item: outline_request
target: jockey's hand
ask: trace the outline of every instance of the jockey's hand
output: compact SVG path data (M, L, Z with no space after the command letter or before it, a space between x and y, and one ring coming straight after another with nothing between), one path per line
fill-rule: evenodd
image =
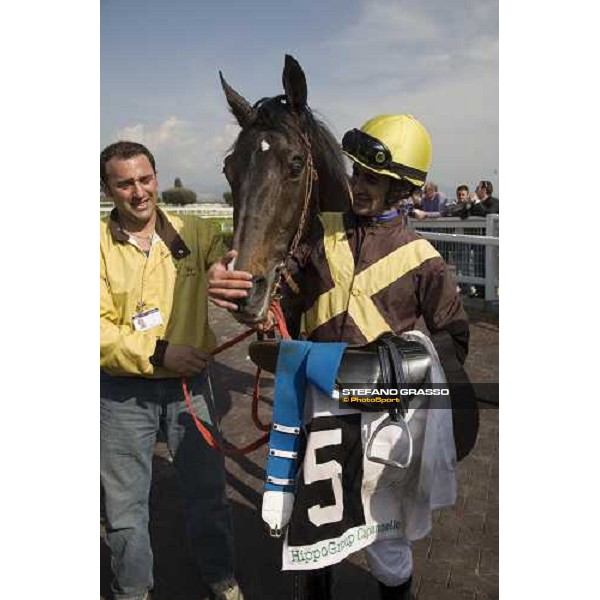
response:
M425 211L418 209L415 208L413 212L414 216L419 220L423 220L426 219L427 215L427 214Z
M275 327L276 321L274 313L269 309L266 317L264 321L260 323L255 326L256 330L260 332L266 332L270 331Z
M248 297L248 292L252 287L252 274L248 272L242 271L228 270L228 266L238 253L234 250L230 250L226 255L211 266L208 272L208 297L211 302L218 306L232 310L237 310L238 306L230 301Z

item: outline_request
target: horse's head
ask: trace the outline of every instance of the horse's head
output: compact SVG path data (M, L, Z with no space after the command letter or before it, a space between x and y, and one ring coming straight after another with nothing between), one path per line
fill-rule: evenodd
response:
M307 86L303 70L291 56L286 55L283 76L284 95L260 100L253 106L227 84L221 74L221 82L230 108L242 129L230 153L224 161L224 172L232 190L234 213L234 247L238 253L234 269L248 271L254 275L253 286L248 297L239 303L239 310L234 312L237 319L248 324L259 322L265 317L273 290L293 239L299 231L303 215L308 219L311 201L311 189L317 197L317 186L313 186L321 160L314 152L322 153L323 146L327 145L328 161L335 163L339 178L343 177L343 164L332 134L320 132L324 127L314 119L307 105ZM316 208L314 198L311 207Z

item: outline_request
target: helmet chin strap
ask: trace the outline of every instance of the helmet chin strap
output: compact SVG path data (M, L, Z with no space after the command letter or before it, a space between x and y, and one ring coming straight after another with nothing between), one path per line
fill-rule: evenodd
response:
M397 218L401 213L401 209L396 206L398 200L391 200L386 199L384 205L382 212L378 214L360 217L360 219L368 222L372 224L383 223L390 221Z
M387 211L381 215L371 216L364 216L358 217L360 223L367 226L375 226L383 224L392 221L396 219L401 215L401 211L397 210Z
M371 217L370 216L370 220L377 223L387 222L392 220L396 218L400 214L400 210L397 208L393 208L384 210L381 214Z
M380 214L370 217L371 222L378 223L382 223L390 221L396 218L401 213L401 209L397 206L400 200L397 198L386 197L384 204L384 209Z

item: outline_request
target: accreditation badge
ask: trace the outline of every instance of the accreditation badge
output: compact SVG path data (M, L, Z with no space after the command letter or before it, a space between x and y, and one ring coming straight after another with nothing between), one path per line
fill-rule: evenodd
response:
M132 317L133 326L136 331L147 331L163 324L163 320L159 308L153 308L148 310L138 313Z

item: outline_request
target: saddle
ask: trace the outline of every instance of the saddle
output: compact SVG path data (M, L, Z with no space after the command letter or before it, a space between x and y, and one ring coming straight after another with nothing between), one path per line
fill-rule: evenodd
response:
M359 383L371 386L398 384L413 384L418 386L428 380L431 364L431 359L427 351L420 343L406 340L391 335L382 337L375 341L362 347L346 349L336 378L337 383L341 386L351 383ZM249 354L252 361L260 368L271 373L275 373L277 362L279 346L278 342L273 340L253 341L249 346Z
M336 380L341 387L350 383L362 383L369 386L410 384L415 387L425 384L429 379L431 364L431 359L426 349L418 342L410 341L391 335L387 335L365 346L348 348L345 350ZM476 442L479 426L479 418L477 400L473 387L463 367L458 361L451 338L447 332L439 332L431 337L445 372L449 384L453 415L453 427L458 461L464 459L472 450ZM275 373L277 363L279 344L274 340L261 340L252 342L249 346L249 354L252 361L260 368L271 373ZM358 407L362 410L375 410L365 403Z

